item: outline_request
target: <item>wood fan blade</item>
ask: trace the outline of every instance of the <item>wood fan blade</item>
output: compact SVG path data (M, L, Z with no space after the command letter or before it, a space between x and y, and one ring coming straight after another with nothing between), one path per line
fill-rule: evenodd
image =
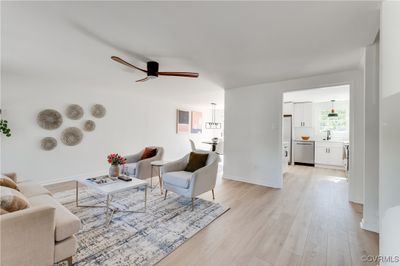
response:
M191 72L158 72L158 75L167 76L171 76L188 77L195 78L199 77L199 73Z
M150 77L148 77L135 81L138 82L144 82L150 79L148 78Z
M115 61L130 67L134 68L143 72L147 73L147 71L141 68L135 66L131 64L116 56L111 56L111 59Z

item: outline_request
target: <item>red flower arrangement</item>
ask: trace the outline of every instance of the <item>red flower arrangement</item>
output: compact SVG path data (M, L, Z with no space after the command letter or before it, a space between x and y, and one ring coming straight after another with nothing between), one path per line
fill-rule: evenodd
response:
M107 156L108 163L110 163L112 165L122 165L126 163L126 158L123 157L118 154L114 153L111 154Z

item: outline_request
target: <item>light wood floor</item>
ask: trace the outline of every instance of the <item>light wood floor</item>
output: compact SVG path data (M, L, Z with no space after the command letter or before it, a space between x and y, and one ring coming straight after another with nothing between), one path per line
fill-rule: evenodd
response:
M283 189L274 189L228 180L223 180L216 186L216 201L232 209L216 220L161 261L158 265L294 265L314 265L318 266L329 265L364 265L360 258L364 255L378 255L378 235L361 229L359 225L362 215L362 206L348 203L348 184L343 172L339 171L301 166L290 167L289 173L285 175ZM73 183L48 186L53 192L72 188ZM211 192L200 196L211 201Z

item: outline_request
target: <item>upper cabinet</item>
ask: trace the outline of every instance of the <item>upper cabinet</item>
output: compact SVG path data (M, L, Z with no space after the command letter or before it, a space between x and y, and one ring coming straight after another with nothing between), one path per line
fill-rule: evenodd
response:
M301 103L295 103L293 104L294 116L294 127L313 127L313 106L311 102L305 102Z

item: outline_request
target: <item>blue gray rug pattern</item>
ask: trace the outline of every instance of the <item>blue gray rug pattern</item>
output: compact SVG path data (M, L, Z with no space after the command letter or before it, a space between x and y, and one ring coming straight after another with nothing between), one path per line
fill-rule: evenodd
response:
M154 265L178 247L229 209L224 207L217 203L200 199L195 199L195 209L191 212L191 199L181 197L173 193L168 193L166 201L158 189L148 190L147 209L146 213L137 213L119 212L115 213L109 226L105 225L106 219L105 208L95 208L75 207L75 190L70 190L54 194L56 198L66 207L81 219L82 225L80 232L76 235L78 239L78 250L73 259L74 265ZM112 197L112 206L124 209L143 211L144 203L144 191L134 189L117 194ZM79 200L81 205L105 205L105 196L89 189L80 189Z

